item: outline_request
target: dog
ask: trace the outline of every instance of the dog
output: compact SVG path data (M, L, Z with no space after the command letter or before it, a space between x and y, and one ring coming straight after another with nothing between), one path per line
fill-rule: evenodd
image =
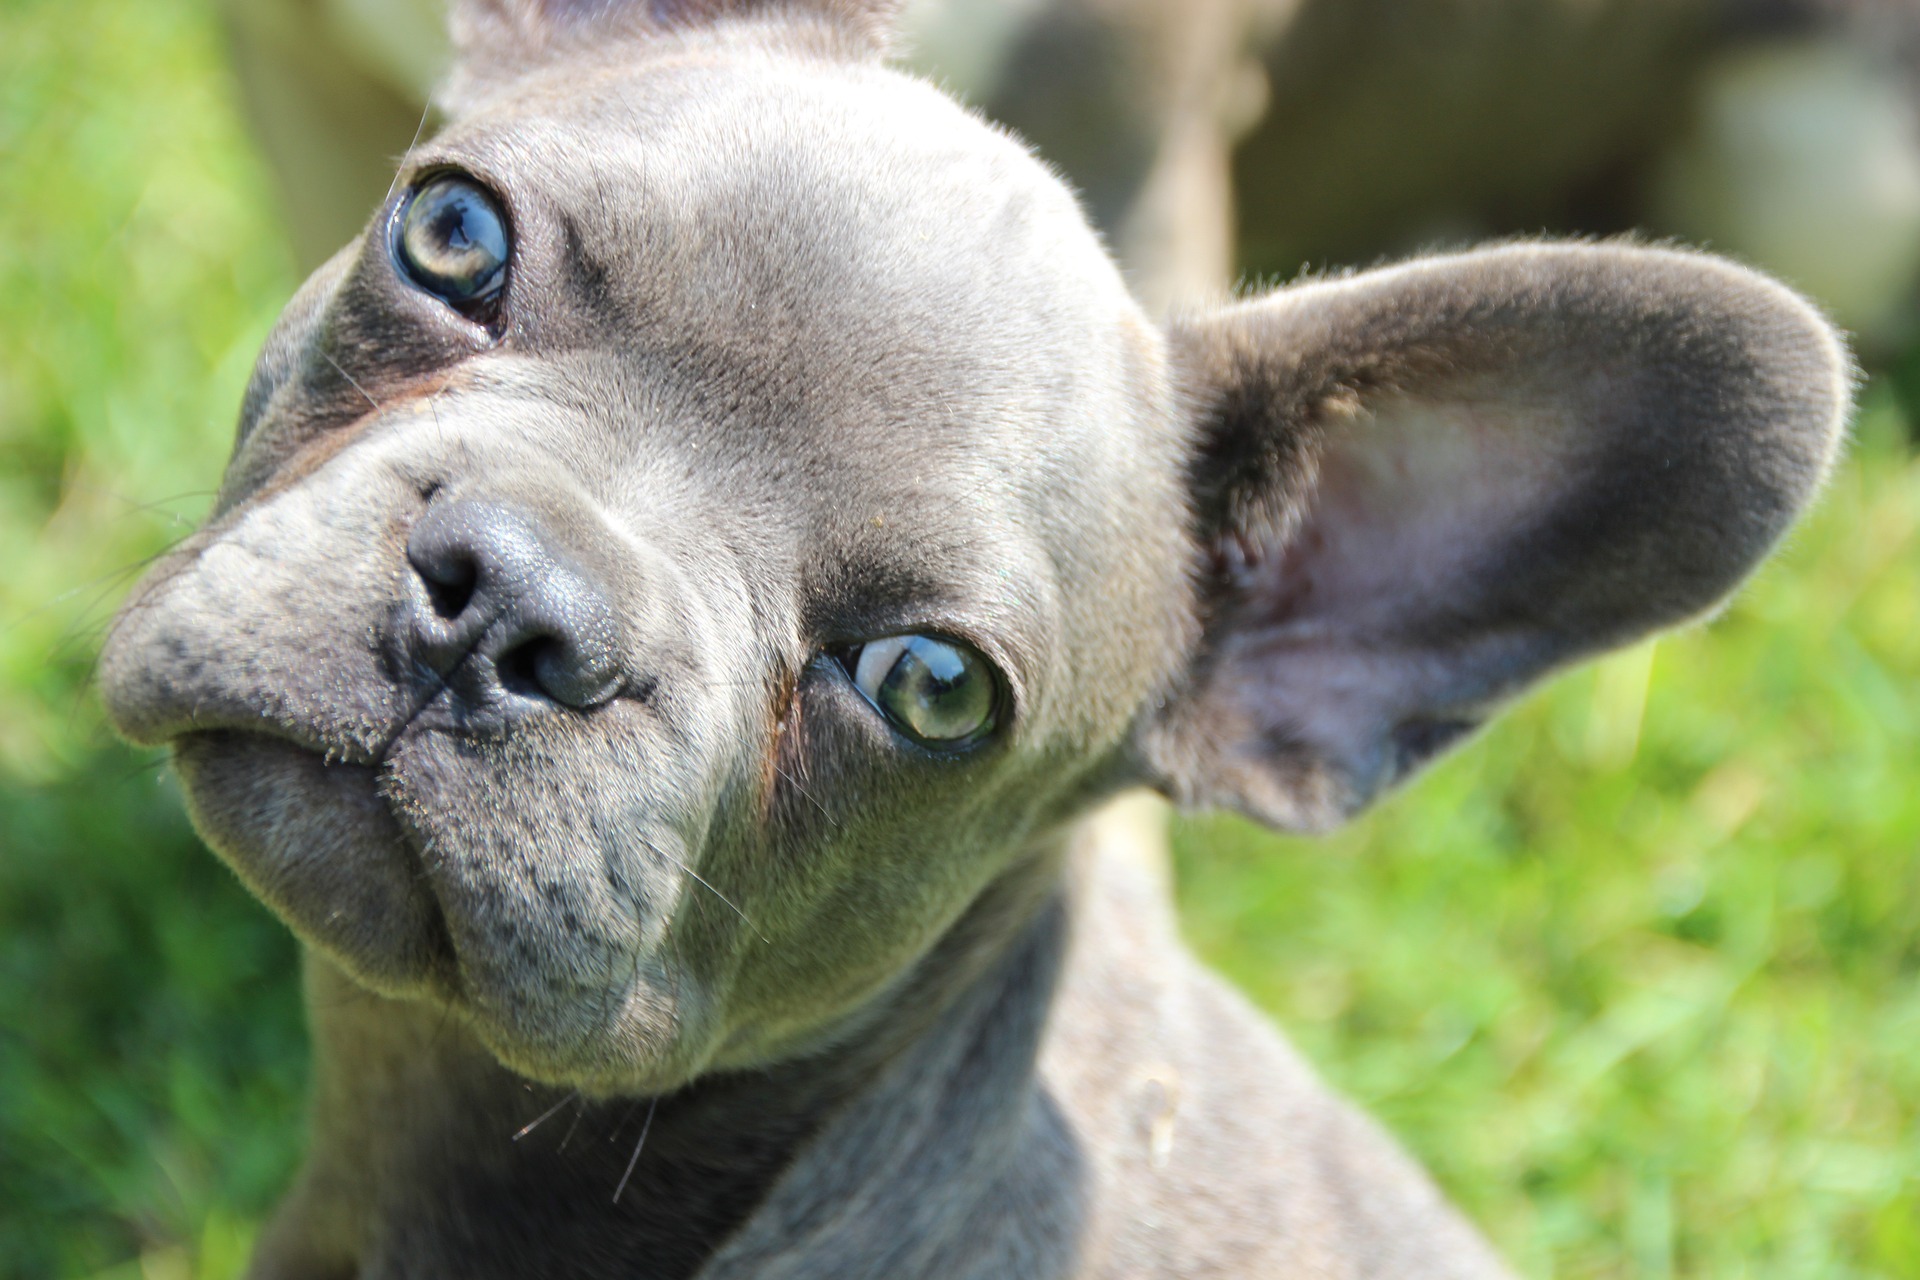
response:
M1297 831L1333 827L1465 736L1530 683L1572 662L1714 609L1818 491L1843 429L1852 383L1846 350L1814 308L1763 275L1699 253L1618 243L1517 243L1417 260L1149 320L1066 185L1013 138L884 62L891 6L859 0L459 0L448 128L409 156L367 229L300 289L261 353L214 512L131 593L100 660L107 712L129 740L169 747L198 830L305 943L316 1074L309 1158L254 1258L257 1277L1456 1277L1505 1275L1493 1253L1388 1138L1316 1080L1264 1021L1180 945L1160 869L1110 802L1139 786Z

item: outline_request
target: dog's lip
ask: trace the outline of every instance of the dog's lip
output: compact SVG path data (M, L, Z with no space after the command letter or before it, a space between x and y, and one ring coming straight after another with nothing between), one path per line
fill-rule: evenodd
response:
M221 736L247 736L271 739L292 746L319 757L327 764L352 765L377 770L399 729L380 734L374 742L358 741L348 734L329 734L312 727L263 715L194 713L164 738L168 746L176 748L181 744L197 738L209 739Z
M266 717L251 719L239 716L196 719L192 726L174 734L167 745L176 751L193 743L254 738L274 741L319 758L325 767L364 770L375 793L392 810L380 782L388 767L387 757L419 712L389 732L383 733L375 745L346 741ZM408 856L418 861L421 856L405 823L399 821L400 841Z
M433 935L431 941L435 964L423 975L434 998L455 1008L470 1008L467 958L462 956L427 850L431 835L418 829L415 818L397 809L384 782L396 768L390 757L404 739L421 734L465 736L438 726L420 724L423 715L436 699L430 696L372 750L362 746L348 750L332 739L267 718L224 717L204 719L168 740L171 750L192 749L196 745L239 744L250 738L275 742L319 759L327 769L353 770L365 774L370 792L394 819L394 856L405 859L431 906ZM335 957L352 969L352 957Z
M400 822L380 781L386 769L377 752L358 751L354 760L331 744L315 745L312 736L288 732L282 726L263 719L231 726L205 721L170 738L168 748L177 754L202 750L246 751L248 740L277 744L318 760L326 772L362 776L369 796L393 818L391 855L405 862L413 880L424 888L428 913L427 966L414 975L420 986L407 991L389 990L376 980L370 984L390 995L423 995L456 1007L465 994L462 968L442 903L415 838L406 823ZM308 945L319 945L351 973L360 971L356 958L315 942L293 919L286 922Z
M276 716L269 711L240 708L194 709L157 736L165 744L175 744L199 734L244 734L276 740L320 757L325 763L363 766L376 770L383 768L396 745L446 691L446 680L440 679L405 700L412 703L388 723L365 726L357 731L350 726L317 726L292 717Z
M390 998L427 1000L474 1028L498 1060L533 1078L611 1092L632 1087L633 1065L605 1061L604 1046L632 1033L623 1019L635 991L581 984L574 997L594 1010L595 1018L574 1040L550 1041L523 1034L505 1001L516 997L488 977L489 956L463 936L458 899L438 873L440 858L430 855L436 836L434 820L410 809L395 787L404 788L411 770L406 751L354 763L257 721L239 729L204 725L171 740L176 752L214 751L245 754L263 744L319 762L324 770L360 789L392 819L392 828L380 843L415 889L424 912L413 935L422 945L411 952L419 961L399 982L366 968L365 957L314 932L315 899L308 897L295 907L261 895L298 937L330 958L347 975ZM397 733L392 745L448 742L462 736L416 720ZM686 993L675 987L673 1005L678 1008Z

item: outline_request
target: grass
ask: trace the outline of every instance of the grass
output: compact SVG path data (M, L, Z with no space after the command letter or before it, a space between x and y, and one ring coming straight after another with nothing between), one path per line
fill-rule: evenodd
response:
M1177 839L1184 915L1194 944L1278 1016L1315 1062L1405 1139L1530 1276L1915 1277L1920 1267L1920 476L1892 396L1875 390L1854 451L1817 516L1723 619L1565 679L1376 814L1329 842L1282 841L1230 819L1187 822ZM197 845L155 763L109 743L84 689L97 629L132 570L203 511L253 350L294 282L259 169L245 148L210 8L187 0L15 0L0 12L0 1045L0 1277L230 1277L298 1155L306 1057L288 938Z

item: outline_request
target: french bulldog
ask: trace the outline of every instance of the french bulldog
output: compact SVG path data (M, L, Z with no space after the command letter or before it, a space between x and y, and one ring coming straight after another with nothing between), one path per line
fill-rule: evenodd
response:
M406 156L388 201L292 301L260 358L213 514L132 592L106 642L100 679L112 721L133 742L168 746L199 831L304 942L317 1071L309 1159L255 1256L257 1277L1113 1278L1502 1276L1502 1265L1422 1173L1180 944L1163 875L1123 812L1136 787L1298 831L1331 828L1459 741L1528 685L1572 662L1715 609L1816 494L1844 429L1852 367L1831 327L1786 287L1723 259L1625 243L1513 243L1332 277L1149 320L1067 187L1016 139L883 61L894 15L880 0L458 0L448 127Z

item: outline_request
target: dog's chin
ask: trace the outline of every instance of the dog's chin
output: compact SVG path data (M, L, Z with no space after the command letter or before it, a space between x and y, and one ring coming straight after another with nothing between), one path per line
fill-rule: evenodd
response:
M704 1070L703 1056L679 1037L658 1035L660 1008L625 1011L591 1034L557 1039L540 1026L530 1032L521 1019L493 1017L490 1012L467 1006L462 1011L469 1030L499 1063L522 1077L552 1086L574 1089L589 1097L648 1096L670 1093L686 1086ZM656 1005L644 987L623 998Z
M174 742L175 765L197 829L251 890L295 932L354 981L381 995L444 1005L508 1068L531 1078L595 1093L658 1092L680 1086L698 1072L701 1053L690 1041L688 1009L704 1007L668 965L617 947L590 974L562 964L542 946L537 918L507 937L462 913L450 920L422 850L438 853L433 832L419 830L417 814L402 822L384 795L377 766L327 761L306 747L266 734L225 730L187 734Z

